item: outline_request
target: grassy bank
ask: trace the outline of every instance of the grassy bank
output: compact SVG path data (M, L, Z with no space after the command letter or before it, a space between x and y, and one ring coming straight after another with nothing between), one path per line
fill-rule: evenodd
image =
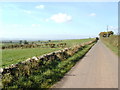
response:
M102 42L115 53L115 54L120 56L120 54L118 52L118 48L119 46L118 41L118 37L120 36L116 35L113 35L109 37L101 37Z
M5 77L4 75L3 81L3 85L4 84L6 85L3 87L8 88L20 88L18 89L27 88L49 88L63 77L65 74L66 73L74 66L79 59L83 57L94 44L94 43L89 45L85 45L84 48L83 46L81 50L76 53L71 57L67 58L69 59L61 60L55 60L47 62L46 64L41 67L35 67L38 68L31 71L34 71L30 74L32 75L26 76L22 76L22 75L18 77L14 77L8 74L7 73ZM7 84L4 83L9 83Z
M51 48L45 47L47 48L29 48L19 49L21 48L13 49L8 49L2 50L2 67L5 67L12 64L18 63L18 62L26 60L28 58L30 58L34 56L41 56L41 55L49 53L55 51L62 49L62 48L57 47L55 48ZM71 47L75 45L79 44L93 40L94 39L75 39L73 40L62 40L62 43L66 43L67 44L66 47ZM52 43L59 43L57 42L53 42L55 41L51 42Z

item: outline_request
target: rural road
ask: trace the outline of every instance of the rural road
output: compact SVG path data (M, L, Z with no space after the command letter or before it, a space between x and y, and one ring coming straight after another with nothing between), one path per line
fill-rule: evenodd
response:
M54 85L53 88L118 88L118 59L117 55L113 54L113 52L111 51L99 40L91 49L85 56L85 57L78 62L64 77L61 81Z

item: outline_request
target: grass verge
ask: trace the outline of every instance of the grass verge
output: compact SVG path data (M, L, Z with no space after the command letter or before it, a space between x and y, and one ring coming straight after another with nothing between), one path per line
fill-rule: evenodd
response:
M46 62L44 66L40 67L36 67L40 69L31 70L33 71L30 76L19 76L19 78L17 77L10 76L8 73L5 77L4 79L3 77L3 84L6 83L8 84L5 84L4 88L16 88L20 89L27 88L42 88L46 89L50 88L50 87L61 79L65 74L66 73L76 64L76 62L80 60L89 50L94 44L95 43L88 45L87 45L82 48L82 50L81 50L76 53L71 57L70 57L67 59L61 61L59 60L55 60L48 62Z
M109 48L117 55L120 56L120 53L117 52L119 52L118 48L119 46L118 41L118 37L120 36L116 35L112 35L114 36L106 37L107 38L101 37L102 42Z

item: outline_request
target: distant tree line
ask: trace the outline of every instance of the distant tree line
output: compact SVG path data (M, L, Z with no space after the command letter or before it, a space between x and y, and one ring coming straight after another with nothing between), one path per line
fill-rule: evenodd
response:
M19 42L19 44L28 44L30 43L26 40L22 41L21 39Z
M37 43L28 44L25 42L27 44L17 44L4 46L3 44L2 49L8 49L19 48L23 49L24 48L41 48L39 47L43 48L41 47L45 48L43 47L48 48L50 47L51 48L60 47L64 48L66 45L66 43L60 43L56 44L52 43L48 44L35 44Z

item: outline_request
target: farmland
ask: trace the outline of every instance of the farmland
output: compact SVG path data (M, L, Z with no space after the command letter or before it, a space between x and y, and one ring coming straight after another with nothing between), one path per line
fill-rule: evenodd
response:
M68 40L56 41L52 41L48 43L52 43L56 44L61 43L66 43L66 46L62 47L57 47L57 46L53 48L47 47L45 46L33 48L22 48L24 49L19 48L7 49L2 50L2 67L5 67L12 64L18 63L18 62L26 60L28 58L30 58L34 56L42 56L40 55L55 51L59 50L66 47L71 47L75 45L90 41L91 40L93 39L76 39L74 40ZM9 43L4 43L2 44L7 46L8 44ZM35 41L37 42L33 42L39 44L41 43L41 42ZM45 41L42 41L42 43L43 44Z
M7 68L4 68L3 73L2 81L3 85L3 88L16 88L20 89L25 88L49 88L63 77L67 71L68 72L76 63L76 62L80 60L89 50L97 41L97 39L83 39L85 40L80 40L75 43L79 43L79 45L76 45L69 48L65 48L64 46L65 49L57 51L58 52L51 53L41 57L34 59L30 59L24 62L19 63L11 66ZM13 50L17 50L20 48L15 48L17 49L13 49ZM3 49L6 50L12 50L10 49ZM46 49L49 49L47 46L47 48L43 47ZM57 49L62 49L63 47L59 48ZM56 48L51 48L51 49L55 49ZM68 46L66 45L66 47L70 47ZM34 48L30 48L28 49L32 49ZM84 43L85 44L80 44L82 43ZM37 49L39 49L38 47ZM21 50L23 50L22 48Z

